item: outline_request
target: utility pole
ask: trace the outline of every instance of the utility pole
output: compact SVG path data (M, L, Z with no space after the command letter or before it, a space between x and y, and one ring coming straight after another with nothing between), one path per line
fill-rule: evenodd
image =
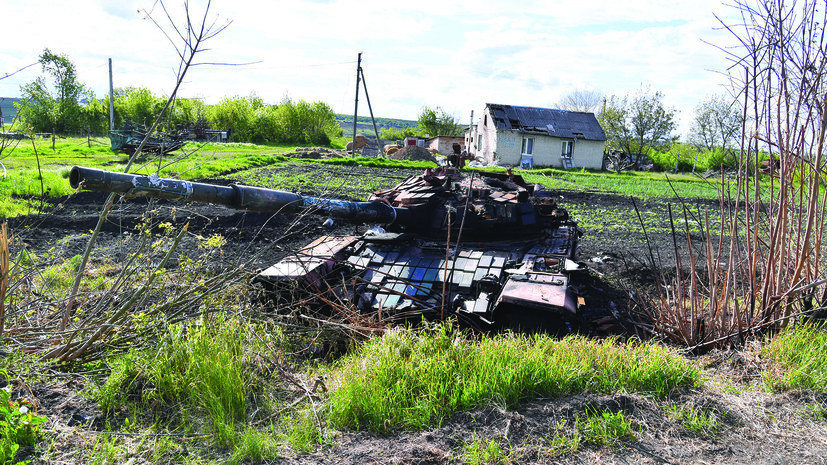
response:
M356 138L357 128L358 106L359 87L361 74L361 56L362 52L359 52L358 55L356 77L356 84L355 105L353 123L352 146L352 155L355 159L356 151Z
M112 59L110 58L108 59L109 67L109 92L110 100L109 102L110 130L114 130L114 103L113 80L112 63Z
M468 132L468 138L466 144L466 154L470 154L471 152L471 147L473 140L474 135L473 132L473 120L474 112L475 111L471 110L469 125ZM476 154L476 149L475 152Z

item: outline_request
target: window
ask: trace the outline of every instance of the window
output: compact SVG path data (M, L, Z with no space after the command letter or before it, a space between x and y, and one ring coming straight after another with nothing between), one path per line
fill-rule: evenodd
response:
M534 138L523 138L522 141L522 155L531 156L533 155L533 152Z
M484 120L483 125L484 127L487 126L487 115L488 114L484 115Z
M477 142L476 146L477 150L481 150L482 142L481 144L482 138L481 140L481 135L478 135L477 138Z
M572 151L573 145L572 141L563 141L562 144L562 150L561 157L566 158L571 158L572 156Z

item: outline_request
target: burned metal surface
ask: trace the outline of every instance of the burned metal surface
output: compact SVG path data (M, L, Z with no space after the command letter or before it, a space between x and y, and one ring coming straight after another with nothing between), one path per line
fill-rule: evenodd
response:
M367 231L364 235L341 238L324 237L261 273L260 280L275 289L295 290L292 284L302 280L309 294L331 294L362 311L381 314L384 319L440 318L455 314L468 324L483 329L531 325L542 326L550 320L554 326L578 319L583 300L570 286L570 274L586 272L577 262L579 233L576 225L545 190L510 174L465 175L449 168L426 171L423 175L408 178L393 189L375 193L371 200L392 206L397 213L397 220L383 226L388 232ZM537 318L526 321L524 310ZM324 250L318 246L326 243L336 244Z
M70 176L72 186L138 195L217 203L235 208L279 212L310 212L374 226L360 235L320 237L261 272L256 279L274 292L276 308L288 311L321 311L336 306L380 316L387 321L456 316L468 325L482 329L535 327L556 330L565 325L577 325L585 302L572 283L573 277L586 271L578 262L580 230L544 187L525 183L520 176L504 173L465 174L454 168L436 168L406 179L393 189L374 193L368 202L353 202L236 185L218 186L154 178L75 167Z

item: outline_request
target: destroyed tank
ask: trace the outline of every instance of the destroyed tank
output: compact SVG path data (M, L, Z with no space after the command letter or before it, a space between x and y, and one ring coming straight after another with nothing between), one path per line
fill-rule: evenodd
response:
M288 213L310 212L370 226L361 234L345 236L322 236L260 272L255 280L273 290L284 308L290 307L289 302L302 302L302 308L327 307L331 302L364 312L378 314L383 320L414 320L456 317L462 322L479 329L524 328L569 333L580 323L584 297L577 294L571 280L586 269L578 261L580 231L565 209L559 207L544 186L525 183L521 176L509 173L466 173L453 168L428 169L421 175L410 177L391 189L374 193L367 201L350 201L233 184L224 186L74 167L70 175L71 186L85 190L117 192L125 195L219 204L242 210Z

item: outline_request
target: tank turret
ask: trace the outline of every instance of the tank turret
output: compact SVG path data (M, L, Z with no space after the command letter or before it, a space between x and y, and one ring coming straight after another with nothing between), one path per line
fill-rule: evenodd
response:
M322 236L261 272L256 280L275 290L282 298L301 299L304 305L324 307L332 301L349 303L363 312L377 312L387 319L457 316L475 327L543 328L566 332L578 323L583 300L570 286L571 275L585 269L577 264L580 229L542 186L526 184L520 176L509 173L465 173L453 168L428 169L421 175L408 178L394 188L374 193L365 203L232 184L223 186L74 167L69 178L73 188L121 193L129 197L147 197L220 204L236 209L288 213L307 211L360 223L380 225L355 236Z

